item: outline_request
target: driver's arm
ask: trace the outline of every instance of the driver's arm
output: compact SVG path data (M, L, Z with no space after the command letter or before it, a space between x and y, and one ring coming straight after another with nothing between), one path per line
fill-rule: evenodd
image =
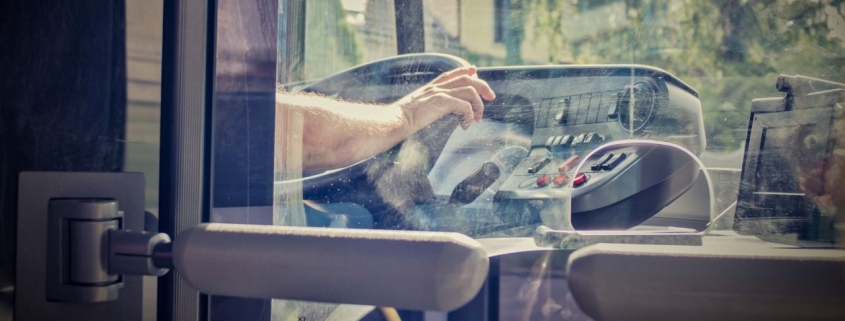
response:
M287 115L291 117L302 117L302 137L303 170L310 171L329 169L347 166L387 150L414 133L447 114L457 114L463 117L462 127L466 129L475 121L480 121L483 113L484 107L481 99L493 100L495 95L487 83L476 76L475 66L456 69L445 73L429 83L390 105L376 105L339 101L321 96L278 93L276 99L277 115Z

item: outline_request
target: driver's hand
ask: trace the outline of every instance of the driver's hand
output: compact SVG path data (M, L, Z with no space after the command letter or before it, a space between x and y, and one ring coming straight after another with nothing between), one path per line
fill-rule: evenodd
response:
M473 121L481 121L484 109L482 99L492 101L496 95L486 82L478 78L476 74L477 68L472 66L452 70L444 73L429 83L394 103L401 108L404 118L413 133L429 125L435 121L449 114L456 114L462 117L461 127L467 130Z

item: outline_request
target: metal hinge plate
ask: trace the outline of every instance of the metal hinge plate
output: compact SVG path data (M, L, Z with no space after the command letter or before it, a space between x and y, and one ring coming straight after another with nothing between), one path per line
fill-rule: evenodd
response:
M15 299L15 321L40 320L155 320L157 281L155 277L125 275L119 280L113 280L103 273L81 273L60 267L51 267L49 241L57 242L63 246L72 246L52 229L52 235L50 225L50 205L65 199L95 199L106 205L111 199L122 213L122 217L91 219L84 218L60 220L57 226L69 233L73 230L110 229L109 224L116 223L120 228L141 231L145 229L144 192L144 176L139 173L48 172L25 172L20 174L19 186ZM95 303L78 303L58 301L79 289L94 299L100 296L112 296L115 300ZM51 285L60 287L59 296L48 297L49 282L56 282L56 277L49 277L51 272L62 271L58 282ZM120 287L119 296L109 292L109 286ZM100 286L101 290L85 289L86 286Z

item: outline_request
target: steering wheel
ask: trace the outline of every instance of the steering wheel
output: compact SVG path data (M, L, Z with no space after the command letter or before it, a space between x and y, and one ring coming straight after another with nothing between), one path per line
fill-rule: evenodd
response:
M427 175L439 157L451 133L461 121L456 115L448 115L414 134L390 150L350 166L304 177L302 182L303 199L326 203L350 202L365 206L373 215L374 227L382 229L413 229L405 219L415 206L431 199L434 195ZM342 71L303 88L303 92L317 93L346 100L380 104L391 103L401 98L445 72L460 67L469 66L468 62L458 57L441 54L408 54L376 61Z

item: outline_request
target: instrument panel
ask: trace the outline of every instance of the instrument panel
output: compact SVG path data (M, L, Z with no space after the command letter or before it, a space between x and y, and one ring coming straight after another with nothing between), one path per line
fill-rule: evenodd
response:
M687 148L699 155L705 148L704 128L700 102L696 91L667 72L654 67L637 65L579 65L573 66L479 68L479 77L487 81L500 98L488 105L489 113L494 115L513 114L496 110L501 108L514 109L524 112L531 108L533 115L533 125L532 146L544 146L550 137L593 133L601 135L604 142L621 139L640 138L674 142ZM494 120L525 122L521 119L503 119L498 117Z
M483 119L467 129L443 130L434 127L420 131L443 139L445 145L428 150L429 157L427 181L412 177L398 176L385 180L382 176L351 181L347 175L336 181L326 181L318 174L302 185L312 200L325 203L352 202L385 213L384 217L396 217L395 212L414 229L458 232L477 237L503 230L523 229L518 235L530 235L539 224L558 229L566 228L565 221L578 216L599 218L629 212L646 198L659 208L646 208L650 217L678 196L648 190L656 176L658 182L669 179L674 172L652 172L651 168L668 169L660 164L668 161L647 147L628 146L628 150L589 154L603 144L634 139L669 142L683 147L694 154L701 154L706 146L701 106L697 92L671 74L654 67L638 65L574 65L570 66L496 67L478 69L478 77L487 81L498 98L485 104ZM334 79L328 83L340 90L338 97L349 100L382 103L389 103L419 87L422 75L437 76L414 68L375 68L391 61L386 61L340 73L342 80ZM354 187L377 180L381 190L377 193L388 210L369 194ZM365 81L354 77L362 68L373 72ZM711 214L702 212L696 220L707 222ZM681 175L686 180L696 180L696 175ZM637 176L630 173L650 173L653 177ZM388 164L403 164L387 156ZM688 189L691 183L685 181L678 185ZM587 167L581 170L575 168L583 162ZM614 228L629 228L628 222ZM409 56L405 62L414 62L415 57ZM407 191L398 187L413 186ZM376 222L376 226L393 226ZM308 189L313 185L324 189Z
M513 212L513 203L532 203L546 225L558 225L547 218L561 215L560 207L571 201L573 218L580 213L598 216L603 211L619 211L618 206L653 184L649 179L624 173L647 171L665 161L648 149L630 147L613 153L601 153L584 160L591 151L603 144L621 140L640 139L664 141L680 145L699 155L705 148L703 121L697 92L673 76L659 69L646 66L627 65L623 66L563 66L507 68L479 68L479 77L487 81L500 98L485 105L484 121L467 130L455 130L429 176L436 194L445 199L462 200L463 207L492 210L506 207ZM613 186L640 186L642 190L622 192ZM493 177L484 177L482 173L490 173L490 163L500 166ZM678 196L663 195L667 200L656 199L661 208ZM697 166L694 172L685 174L695 180L698 174ZM582 161L586 165L576 173L576 168Z

